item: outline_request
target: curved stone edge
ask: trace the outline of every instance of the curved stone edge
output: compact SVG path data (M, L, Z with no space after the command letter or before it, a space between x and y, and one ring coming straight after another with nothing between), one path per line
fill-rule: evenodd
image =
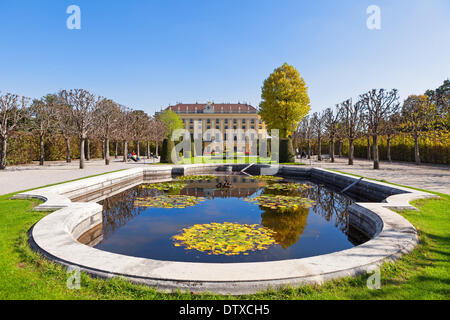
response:
M222 264L173 262L139 258L106 252L80 244L76 240L82 233L101 223L102 207L95 203L73 203L63 195L79 189L92 190L93 186L106 185L134 176L171 174L172 167L155 167L137 168L19 194L14 198L39 198L47 201L36 210L60 209L45 217L34 226L30 233L30 238L33 248L48 258L66 266L78 266L82 270L92 275L104 278L120 276L137 283L144 283L165 290L207 291L225 294L246 294L287 285L320 284L326 281L373 271L385 261L392 261L413 250L418 243L417 230L405 219L388 208L413 209L409 201L436 196L431 194L372 181L368 182L381 187L394 188L398 194L387 197L384 203L355 203L350 208L353 217L369 220L372 227L367 230L374 238L357 247L325 255L306 258L268 262ZM184 172L219 169L219 165L188 165L181 168ZM296 170L305 172L307 168L295 168L285 166L288 171ZM338 175L357 178L332 171L332 175Z

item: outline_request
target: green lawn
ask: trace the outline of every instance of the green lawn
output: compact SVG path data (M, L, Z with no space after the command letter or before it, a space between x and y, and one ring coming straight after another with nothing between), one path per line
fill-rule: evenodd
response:
M298 288L288 288L276 291L268 291L253 295L234 297L240 299L450 299L450 271L449 266L450 244L449 230L450 224L450 195L439 194L443 199L418 200L413 203L421 211L404 211L400 213L416 226L420 235L420 245L410 254L405 256L395 263L384 264L381 269L381 290L370 290L365 286L368 275L329 282L321 286L306 286ZM38 202L34 200L9 200L12 195L0 196L0 299L227 299L233 297L209 294L187 294L179 293L169 294L161 293L148 287L129 283L121 279L104 280L91 278L86 275L82 275L80 290L70 290L66 288L67 275L64 268L46 260L30 249L27 242L27 231L38 221L48 213L31 211Z

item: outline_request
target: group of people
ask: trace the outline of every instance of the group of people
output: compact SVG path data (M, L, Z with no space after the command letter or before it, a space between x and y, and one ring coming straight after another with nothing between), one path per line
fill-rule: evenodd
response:
M140 161L141 160L133 150L132 152L128 154L128 159L130 159L136 162ZM152 153L150 153L150 158L157 159L158 157Z

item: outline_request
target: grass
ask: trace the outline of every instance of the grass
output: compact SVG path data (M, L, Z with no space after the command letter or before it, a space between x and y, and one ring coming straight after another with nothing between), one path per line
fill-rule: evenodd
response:
M48 213L31 211L39 202L35 200L10 200L11 195L0 196L0 299L162 299L166 300L179 299L309 299L450 299L450 271L449 267L450 245L449 229L450 225L450 195L439 194L441 199L418 200L413 203L421 211L403 211L399 213L405 217L419 230L420 244L412 253L404 256L395 263L385 263L381 268L381 290L371 290L366 287L367 275L328 282L321 286L307 286L262 292L257 294L234 297L211 294L178 293L166 294L145 286L133 284L118 278L108 280L94 279L82 273L80 290L69 290L66 285L68 275L63 267L49 261L32 251L28 245L27 231Z

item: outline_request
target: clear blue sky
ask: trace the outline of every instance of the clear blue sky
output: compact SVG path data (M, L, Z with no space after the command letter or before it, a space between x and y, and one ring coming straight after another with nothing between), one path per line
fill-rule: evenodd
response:
M248 102L255 106L259 105L262 82L275 68L286 62L295 66L308 85L313 111L321 110L372 88L398 88L403 99L410 93L423 93L426 89L438 87L450 74L450 0L332 0L328 1L274 0L127 0L27 0L0 0L0 91L17 93L31 97L37 97L66 88L85 88L99 95L109 97L120 103L152 113L170 104L212 101L219 102ZM66 25L66 9L71 3L81 7L82 30L67 30ZM381 30L368 30L366 26L366 8L374 3L381 8Z

